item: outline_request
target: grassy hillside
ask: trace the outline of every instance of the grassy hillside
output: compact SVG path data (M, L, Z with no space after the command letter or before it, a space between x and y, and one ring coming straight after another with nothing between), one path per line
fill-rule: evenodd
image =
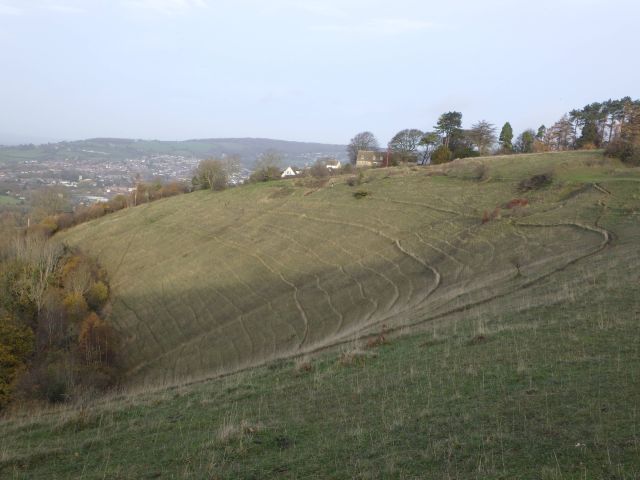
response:
M245 187L218 194L199 192L121 212L67 232L63 238L97 256L108 270L113 291L112 319L123 335L130 387L124 392L85 406L60 407L44 413L18 412L0 422L0 478L640 478L640 293L640 173L593 153L575 152L462 161L443 167L370 171L365 184L349 188L341 178L321 189L297 187L291 181ZM553 172L552 184L522 193L517 184L544 172ZM166 388L161 385L262 365L218 379ZM504 206L514 198L527 198L529 206L510 209ZM354 198L356 189L369 192L364 198ZM484 211L494 218L482 224Z
M321 189L298 187L291 181L249 186L218 194L204 191L128 210L76 228L61 238L97 257L109 273L113 299L111 319L122 333L128 373L136 382L167 383L231 372L283 357L306 354L380 332L417 327L491 301L504 311L548 303L561 294L552 279L557 272L572 265L587 269L591 258L607 247L618 224L632 217L623 212L637 208L638 177L630 170L612 171L612 164L593 153L569 153L469 161L439 169L385 170L367 172L367 183L351 188L341 178ZM554 171L553 185L524 193L516 191L520 181L535 174ZM516 197L527 197L530 206L512 209L502 208L499 217L483 224L482 216ZM526 289L539 283L553 284L548 293L538 297L526 294ZM354 198L356 188L369 192L365 199ZM617 233L623 239L638 232Z

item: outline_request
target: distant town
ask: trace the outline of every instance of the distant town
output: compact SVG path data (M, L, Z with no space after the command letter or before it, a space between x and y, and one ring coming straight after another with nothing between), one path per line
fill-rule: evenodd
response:
M108 200L120 194L126 195L135 189L138 182L155 182L162 183L177 182L190 184L198 163L203 159L215 156L223 159L228 155L236 155L241 166L229 179L231 184L240 184L251 175L253 163L262 155L259 151L261 144L252 145L251 149L246 148L239 154L237 145L230 145L226 154L219 146L211 152L149 153L136 152L128 143L124 155L122 144L117 144L119 150L115 151L113 141L93 148L84 148L81 142L50 144L43 146L26 145L0 148L0 195L5 199L5 203L28 203L30 193L46 187L64 188L72 205L87 205ZM317 150L300 151L300 147L287 153L286 147L297 142L282 142L285 147L278 150L286 163L300 167L311 164L319 158L344 156L344 147L332 145L325 149L318 149L316 144L308 144ZM237 143L250 141L257 144L257 140L238 140ZM136 147L145 141L135 141ZM267 150L274 149L268 145L263 145ZM95 141L91 143L85 142L90 145L97 145ZM164 143L161 148L169 149Z

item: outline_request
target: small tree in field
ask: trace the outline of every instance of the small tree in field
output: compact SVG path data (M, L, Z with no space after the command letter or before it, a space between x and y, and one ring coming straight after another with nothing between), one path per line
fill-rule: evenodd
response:
M218 159L214 158L201 161L196 170L196 174L194 179L200 187L217 191L225 189L228 186L231 176L239 171L239 161L236 156L223 159Z
M527 129L518 136L515 147L516 151L520 153L532 153L534 150L534 144L536 140L536 135L535 131L531 129Z
M274 150L269 150L261 155L254 165L254 170L250 176L250 182L259 182L279 179L282 172L282 155L278 152Z
M499 142L503 153L508 153L512 152L513 148L512 142L513 140L513 130L509 122L506 122L503 126L500 133L499 138Z
M487 155L490 151L496 141L496 130L495 126L484 120L481 120L473 125L471 129L468 133L468 135L471 141L477 148L480 155Z
M330 173L326 166L326 162L319 158L309 169L309 173L312 177L320 179L328 177Z

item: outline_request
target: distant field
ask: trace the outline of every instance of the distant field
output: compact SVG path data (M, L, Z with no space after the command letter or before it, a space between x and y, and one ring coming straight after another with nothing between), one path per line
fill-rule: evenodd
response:
M19 203L19 202L20 201L13 197L5 195L0 195L0 205L15 205Z
M307 188L285 181L243 187L222 193L203 191L121 212L66 232L61 238L97 257L110 274L113 301L111 318L122 335L130 380L166 384L231 372L281 358L304 355L386 331L419 329L479 305L505 312L552 302L566 294L553 280L559 271L572 266L588 269L593 257L602 253L614 237L621 243L637 240L640 229L629 229L626 222L637 219L639 173L623 168L599 153L576 152L469 160L438 168L388 169L368 171L362 186L350 187L339 177L323 188ZM543 172L554 172L553 185L521 194L516 187L521 180ZM507 209L504 205L518 196L529 200L527 208ZM548 292L535 296L527 295L528 289L539 284L549 285ZM501 206L492 220L483 225L481 218ZM364 189L368 196L357 200L352 193Z

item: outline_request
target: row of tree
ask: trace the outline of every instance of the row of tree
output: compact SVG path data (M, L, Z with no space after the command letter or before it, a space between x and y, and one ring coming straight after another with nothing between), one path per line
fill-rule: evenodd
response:
M194 189L207 189L218 191L230 186L232 178L240 171L240 165L238 157L224 157L207 159L200 161L193 176L192 183ZM243 183L255 183L280 179L284 168L282 155L277 150L268 150L260 155L253 165L252 173ZM328 161L334 159L324 158L319 158L311 165L300 170L299 176L308 176L316 178L324 178L329 176L333 170L327 168Z
M0 227L7 230L20 231L23 227L28 227L29 232L50 236L57 232L126 208L189 192L191 188L185 183L176 181L165 183L157 182L138 182L134 190L126 195L117 195L108 201L95 203L87 206L81 205L73 207L67 189L63 187L53 186L44 187L31 193L29 208L4 208L0 213Z
M548 128L543 124L536 130L528 129L519 134L514 141L514 132L509 122L505 122L498 136L497 127L485 120L478 121L468 129L462 129L462 113L455 111L443 113L432 130L404 129L395 134L386 146L393 164L402 161L416 161L420 163L442 163L457 158L494 154L526 153L575 149L607 148L608 152L625 160L640 163L638 149L640 100L632 100L629 96L618 100L592 103L580 109L572 110ZM355 165L359 150L379 150L379 144L372 132L366 131L357 134L350 140L347 150L351 162Z

